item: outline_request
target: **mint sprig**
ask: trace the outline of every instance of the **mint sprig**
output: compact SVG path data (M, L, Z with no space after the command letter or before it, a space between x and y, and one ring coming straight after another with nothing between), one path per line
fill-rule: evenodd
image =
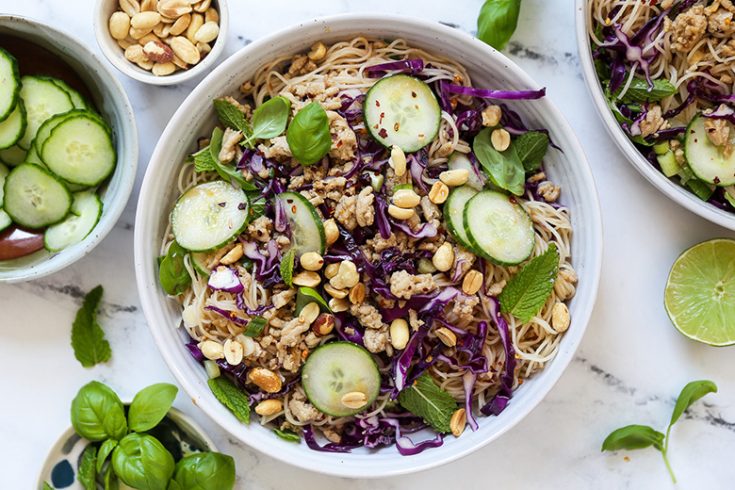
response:
M438 432L447 433L451 431L450 422L453 414L457 409L457 403L448 393L435 384L430 375L424 373L410 386L406 387L398 396L399 403L403 408L420 417Z
M558 273L559 261L559 254L555 244L551 243L545 252L528 262L507 284L498 298L501 306L501 311L506 314L511 314L523 322L527 322L536 315L543 306L551 292Z
M227 127L247 133L248 129L248 124L244 114L240 109L225 98L222 98L214 100L213 104L218 117L221 123Z
M71 343L76 359L85 367L92 367L96 364L109 361L111 357L111 349L102 329L95 318L103 293L103 286L97 286L85 296L82 307L78 311L72 326Z
M249 424L250 418L250 409L248 397L244 392L234 385L231 381L224 377L219 377L208 380L208 384L214 396L234 414L237 419L246 424Z

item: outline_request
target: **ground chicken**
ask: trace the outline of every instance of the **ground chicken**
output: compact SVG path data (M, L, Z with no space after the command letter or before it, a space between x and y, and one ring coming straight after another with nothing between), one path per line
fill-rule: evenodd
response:
M422 196L420 202L420 206L424 217L427 222L440 218L441 212L438 206L432 202L427 196Z
M408 299L417 294L426 294L436 289L436 284L431 274L421 274L413 275L405 271L397 271L392 274L390 278L390 290L392 294L399 298Z
M373 203L374 201L373 188L368 186L361 190L356 199L356 208L355 215L358 226L364 227L372 225L374 221L375 209Z
M424 325L424 321L419 319L418 317L418 313L413 309L409 309L409 324L412 330L415 331L419 329L420 327Z
M266 216L261 216L253 221L249 226L248 224L247 232L251 237L258 241L265 243L271 240L271 232L273 228L273 221Z
M387 327L379 330L372 330L368 329L364 334L363 339L365 347L367 350L373 353L379 353L385 351L390 342Z
M359 305L351 305L350 309L350 313L357 319L360 324L368 329L380 329L386 326L379 311L372 305L367 303L363 303Z
M296 295L296 290L292 289L288 289L273 295L271 299L273 306L277 310L285 306L291 302Z
M252 112L252 107L248 104L243 104L238 101L230 96L226 96L222 98L222 99L228 102L232 105L238 108L244 115L246 119L250 119Z
M317 409L307 402L305 396L298 390L289 401L288 404L290 410L294 417L301 422L312 422L317 420L323 416Z
M676 17L671 27L673 32L672 37L672 50L687 54L701 39L706 31L708 25L703 6L697 5L683 12Z
M344 194L344 189L347 182L345 177L340 176L331 178L315 180L313 183L313 191L315 192L323 198L327 198L337 202Z
M329 156L339 161L353 161L357 145L357 141L355 133L349 126L346 120L336 112L332 111L327 111L330 124L330 131L332 138L332 147L329 152Z
M397 247L402 250L407 250L407 235L401 232L397 233L393 233L385 240L379 233L373 238L367 240L364 251L369 258L373 261L379 260L382 252L390 248Z
M717 37L728 36L735 32L735 25L733 22L733 12L720 8L708 17L708 32Z
M317 65L312 61L305 55L300 54L294 56L288 71L288 75L293 76L303 75L308 73L316 69Z
M218 155L218 159L222 162L229 162L233 160L237 152L238 144L243 138L242 132L234 130L229 127L225 129L222 141L222 146Z
M640 123L641 136L645 138L655 133L664 127L666 122L662 115L662 108L658 105L653 105L648 111L644 119Z
M280 351L283 348L296 346L301 342L303 333L309 330L310 324L304 321L301 321L298 316L284 324L281 330L281 336L278 342L278 347Z
M334 218L348 230L350 231L354 230L357 226L356 210L357 196L343 196L337 204L334 210Z
M286 138L286 136L279 136L272 139L269 142L261 144L258 147L259 151L263 154L264 158L269 159L274 159L278 161L283 161L292 158L292 154Z
M728 122L723 119L718 119L706 118L704 124L708 139L716 146L722 147L730 143L730 128Z
M459 294L451 305L450 316L454 318L457 323L462 324L468 323L474 319L474 310L479 302L479 297L476 295L471 296Z

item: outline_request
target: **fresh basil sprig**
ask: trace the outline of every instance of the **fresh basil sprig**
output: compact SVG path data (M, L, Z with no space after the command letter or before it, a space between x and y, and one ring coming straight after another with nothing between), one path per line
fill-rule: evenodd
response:
M287 130L287 142L293 155L302 165L309 166L319 161L329 152L332 144L328 117L325 111L319 103L312 102L301 109L292 120Z
M188 252L175 241L169 246L166 256L164 256L159 265L159 281L165 292L171 296L175 296L181 294L188 288L191 283L191 278L184 264L185 258Z
M81 388L72 402L71 411L71 422L77 434L91 441L102 441L111 438L120 441L126 434L128 429L123 404L115 392L105 385L96 381L92 381Z
M175 464L172 454L153 436L133 432L124 437L113 451L112 458L112 465L115 473L123 483L139 490L158 490L166 488L173 474L175 468Z
M195 453L181 459L176 465L175 472L169 490L177 489L184 490L216 490L234 487L235 479L235 464L232 457L219 453L212 452L208 453Z
M257 107L253 113L252 122L252 132L246 135L243 144L253 148L253 140L274 138L280 135L286 130L291 104L289 100L282 96L276 96Z
M493 146L491 140L492 128L485 128L477 134L473 142L473 150L479 162L494 185L519 196L523 195L525 191L525 170L523 164L516 151L513 141L508 148L502 152L497 151Z
M77 478L85 490L96 490L96 472L97 448L89 444L84 450L78 467Z
M173 385L166 383L159 383L147 387L137 393L134 398L129 408L128 415L128 421L130 430L138 432L144 432L150 430L159 424L169 411L175 399L178 389Z
M71 341L76 359L85 367L91 367L99 363L109 361L112 355L109 343L105 338L104 332L97 321L96 315L103 293L103 286L97 286L85 296L82 307L78 311L72 326Z
M199 172L215 171L222 179L235 185L236 184L246 191L251 191L256 190L254 184L245 179L241 171L237 169L235 165L220 162L218 156L222 146L223 131L219 128L215 126L210 139L210 145L192 155L194 160L195 170Z
M477 37L484 42L501 51L506 45L516 30L520 11L521 0L486 0L481 9L477 23Z
M653 447L661 453L667 469L673 482L676 483L676 478L668 459L668 452L671 428L691 405L707 394L717 392L717 387L714 382L707 380L699 380L688 383L682 390L676 402L675 407L665 434L645 425L629 425L616 430L609 434L603 442L601 449L603 451L632 450Z
M297 316L306 305L312 302L315 302L320 306L320 311L332 313L332 311L328 304L318 291L309 287L304 286L298 288L295 309L295 313Z

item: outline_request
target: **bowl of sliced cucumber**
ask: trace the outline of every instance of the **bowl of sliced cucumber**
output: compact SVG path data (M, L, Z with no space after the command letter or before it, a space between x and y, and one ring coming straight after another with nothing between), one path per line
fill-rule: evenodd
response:
M97 57L75 39L47 25L23 17L0 15L0 282L15 282L38 278L60 270L86 255L109 233L125 207L134 183L138 154L137 132L133 112L124 89Z
M312 305L324 302L317 309L303 306L301 316L315 316L311 330L317 335L329 335L340 328L315 317L327 303L313 287L320 288L318 279L310 286L309 282L313 276L320 277L316 272L300 273L298 279L286 259L280 261L280 276L277 259L269 270L266 257L278 257L280 252L276 249L263 255L250 239L235 243L216 258L214 263L234 264L226 267L217 267L208 280L196 275L200 269L210 273L206 252L239 233L246 222L249 209L244 194L240 189L249 186L242 167L219 165L216 161L239 161L226 153L238 144L237 131L219 129L218 115L233 124L243 117L241 110L224 96L238 97L244 80L250 80L264 66L279 60L295 60L308 65L307 52L318 59L320 49L327 51L325 46L344 41L340 46L349 45L349 40L361 35L376 40L403 40L410 46L450 58L465 67L475 86L503 90L519 91L541 86L500 53L462 31L434 23L386 14L348 14L308 21L254 42L236 53L208 75L184 101L167 125L154 151L144 179L136 216L134 249L137 284L143 310L155 342L168 366L195 404L235 438L281 461L314 471L353 478L371 478L410 473L449 462L478 449L499 437L529 413L551 389L573 357L580 343L591 314L596 295L601 265L602 239L599 205L592 175L584 154L570 127L549 99L512 101L514 109L522 113L529 127L548 128L554 142L562 151L550 151L544 160L548 176L563 189L563 206L568 208L571 227L574 231L571 237L572 262L579 278L574 296L569 302L568 312L573 322L558 343L558 350L542 371L527 379L515 391L512 399L499 416L485 417L478 421L477 430L466 430L459 438L447 434L441 443L441 435L411 448L407 437L393 445L376 449L364 447L354 448L348 453L316 451L309 448L317 447L324 450L311 436L308 426L304 427L304 440L296 444L300 437L291 430L301 428L288 424L276 426L276 438L272 426L255 423L247 424L242 421L269 415L277 416L282 407L276 398L291 389L293 382L288 384L271 371L245 366L243 358L256 352L255 343L267 320L261 317L260 328L252 313L246 330L233 341L229 340L230 331L223 334L228 339L224 347L216 341L193 341L189 334L202 325L197 306L211 305L208 299L189 290L187 284L199 290L217 289L217 294L242 293L243 287L234 272L244 260L252 266L257 261L272 274L308 287L300 287L294 302ZM350 342L335 342L298 353L300 358L306 358L306 363L300 373L306 397L323 411L339 417L350 416L385 390L374 382L377 370L373 357L363 348L355 345L354 329L345 329L342 339ZM494 250L494 242L503 242L505 255L489 254L505 263L518 263L528 255L526 232L530 227L527 219L517 214L517 206L507 195L490 191L475 195L476 191L466 196L454 196L468 201L463 212L468 215L468 205L477 200L477 215L485 215L484 206L508 218L490 222L496 226L490 234L499 239L485 245ZM308 201L299 193L280 190L272 209L281 208L274 220L293 232L292 241L296 249L305 246L324 252L324 242L340 237L346 244L348 233L322 222ZM318 104L304 105L290 124L283 142L297 154L301 164L316 163L330 148L339 151L339 144L331 141L329 131L317 144L300 145L324 129L325 116L317 108L310 114L310 108ZM378 141L385 146L405 144L408 151L416 148L411 141L383 141L379 138L398 137L410 130L415 130L411 138L425 140L427 133L419 126L426 122L436 126L438 110L432 113L432 119L425 118L411 125L391 120L386 109L386 118L379 117L374 123ZM358 376L351 381L359 392L341 393L348 387L341 382L327 386L319 381L330 378L323 371L332 361L336 355L344 365L369 373L371 382L357 382ZM279 119L276 115L285 111L277 105L287 103L274 92L256 111L253 120L265 117L274 124L254 124L254 131L273 139L284 130L285 122L281 120L280 129L270 131ZM444 176L449 182L449 176L462 176L468 182L470 161L465 159L460 162L452 162L454 171ZM344 261L334 277L346 284L355 273ZM391 332L391 342L395 341L397 352L407 348L408 330L402 344L398 345L400 327L397 323L395 333ZM481 230L485 219L476 227L471 227L466 218L463 227L473 236L488 236ZM206 307L221 312L225 320L245 322L233 312L213 306ZM244 384L238 386L248 386L252 397L234 387L228 376L239 376ZM345 311L345 300L333 296L328 303L338 311ZM192 172L208 172L224 179L212 183ZM416 90L407 90L407 97L419 98L421 83L411 81ZM402 166L400 152L389 150L396 169ZM392 205L387 210L395 220L406 212ZM448 286L438 289L441 295L456 294L457 289ZM418 102L403 105L393 104L411 112ZM406 384L392 379L391 384L399 391ZM399 67L410 71L414 65L403 60ZM224 302L218 304L230 308L235 307L235 299ZM303 254L298 261L306 270L307 254ZM253 397L270 402L271 407L253 401ZM448 196L436 194L433 199L444 202ZM509 233L509 228L523 231L516 237ZM486 305L493 308L494 300L485 296ZM435 107L436 102L428 96L426 104ZM212 134L202 146L199 138ZM264 306L265 310L275 308L275 298L273 304ZM442 192L442 181L433 185ZM418 177L410 177L415 183L422 178L420 172ZM427 445L440 446L423 452ZM244 330L240 325L233 329L239 333ZM325 451L337 450L332 443ZM387 124L390 128L380 130L380 124ZM391 79L400 83L402 78L396 76ZM299 417L310 417L309 413L300 413ZM254 414L250 414L249 404L253 405ZM481 195L487 197L485 201L478 200ZM388 63L390 69L398 63ZM240 127L249 128L246 121ZM301 132L299 124L308 130ZM409 174L403 165L403 175ZM227 190L218 190L218 186L224 186ZM225 393L223 387L233 387ZM301 408L297 402L293 409ZM364 190L374 184L369 182ZM194 152L193 165L190 155ZM318 118L323 117L321 127ZM312 270L320 270L320 264ZM449 331L448 338L455 336ZM519 245L506 246L512 242Z

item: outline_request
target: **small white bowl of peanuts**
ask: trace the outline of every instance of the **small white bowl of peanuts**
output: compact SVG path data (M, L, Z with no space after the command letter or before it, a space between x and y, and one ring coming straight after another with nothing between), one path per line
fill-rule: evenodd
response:
M223 50L227 35L228 15L226 0L97 0L94 17L97 42L105 56L119 71L136 80L153 85L171 85L180 83L209 71Z

